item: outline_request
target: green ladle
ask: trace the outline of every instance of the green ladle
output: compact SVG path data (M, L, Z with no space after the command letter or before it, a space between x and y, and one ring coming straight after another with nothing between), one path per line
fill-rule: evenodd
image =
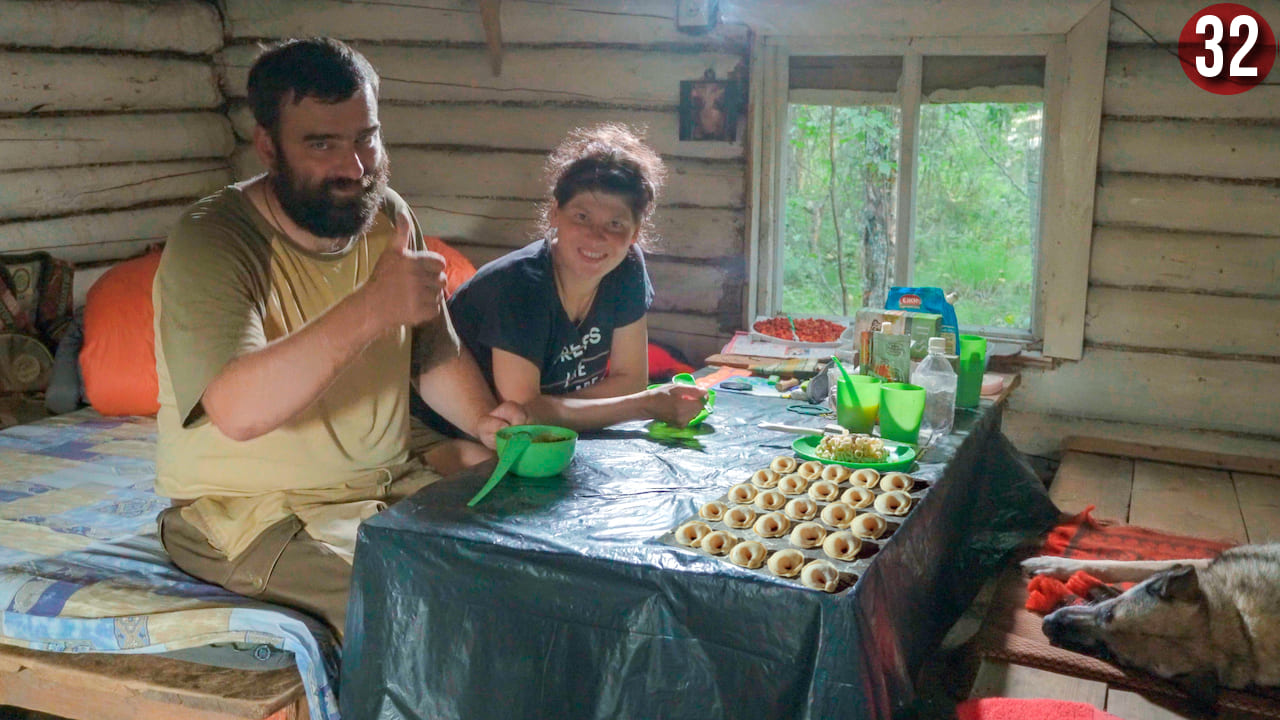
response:
M512 466L532 443L532 436L527 432L518 432L511 435L507 443L500 454L497 464L493 472L481 489L467 503L467 507L473 507L491 492L507 473Z

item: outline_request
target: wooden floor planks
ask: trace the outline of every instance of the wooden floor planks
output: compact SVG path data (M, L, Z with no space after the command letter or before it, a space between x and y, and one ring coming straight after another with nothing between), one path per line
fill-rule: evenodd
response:
M1051 498L1062 511L1075 514L1089 505L1096 506L1093 516L1169 532L1245 543L1280 542L1280 477L1074 451L1066 452L1049 490ZM1050 698L1085 702L1126 720L1186 720L1195 716L1153 703L1140 695L1102 683L985 659L980 667L971 692L972 697ZM1232 713L1220 715L1219 720L1246 720L1248 716Z

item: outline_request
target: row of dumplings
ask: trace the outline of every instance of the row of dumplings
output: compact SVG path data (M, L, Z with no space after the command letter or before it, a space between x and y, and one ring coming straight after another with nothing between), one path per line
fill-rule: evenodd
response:
M779 456L772 461L769 468L758 470L751 476L750 485L762 490L775 488L787 495L797 495L809 491L812 496L812 486L827 488L830 484L837 486L847 481L851 486L868 489L878 487L883 491L910 491L916 482L910 475L900 472L892 472L882 475L874 469L866 468L855 470L843 465L825 465L816 461L799 462L792 456Z
M755 540L744 540L724 530L712 530L707 524L697 521L689 521L676 530L676 540L684 545L699 548L714 556L726 557L732 563L748 569L759 569L767 563L768 569L777 576L785 578L798 577L804 586L827 592L836 592L840 587L840 572L832 562L820 559L806 562L804 554L794 548L785 548L770 553L763 543ZM861 540L850 532L845 531L827 534L825 528L815 523L804 523L791 532L794 543L798 534L802 536L803 547L810 548L820 544L829 556L844 560L854 560L861 548Z
M759 490L748 484L744 483L731 487L727 496L734 506L718 501L707 502L700 509L699 514L704 520L723 521L732 527L738 528L747 527L753 520L755 512L750 505L767 512L782 510L790 519L809 520L819 513L819 503L829 503L822 511L824 521L833 526L840 526L839 522L826 518L827 513L840 513L851 519L853 511L872 507L882 515L901 516L910 512L914 499L904 490L894 490L878 495L863 487L852 487L841 493L837 487L814 487L808 495L789 499L779 490Z

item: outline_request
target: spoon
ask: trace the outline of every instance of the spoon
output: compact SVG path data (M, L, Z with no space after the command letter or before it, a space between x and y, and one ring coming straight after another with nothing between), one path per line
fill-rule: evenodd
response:
M497 464L493 472L484 485L467 504L468 507L473 507L488 494L501 480L507 473L510 468L529 446L533 440L528 432L519 432L511 435L501 453Z

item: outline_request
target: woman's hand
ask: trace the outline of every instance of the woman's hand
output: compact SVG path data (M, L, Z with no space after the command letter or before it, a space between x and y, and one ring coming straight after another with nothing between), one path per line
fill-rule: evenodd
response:
M653 418L673 426L684 427L704 408L707 394L705 390L691 385L668 384L648 391L650 404L650 413Z

